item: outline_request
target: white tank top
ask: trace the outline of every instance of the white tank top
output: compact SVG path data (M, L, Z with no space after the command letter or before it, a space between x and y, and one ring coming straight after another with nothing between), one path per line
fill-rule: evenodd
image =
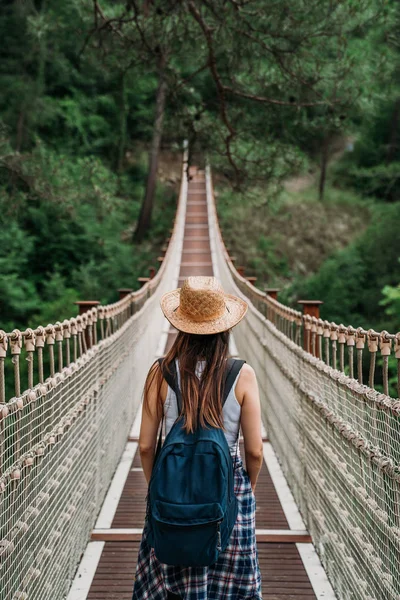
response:
M240 370L229 392L229 393L223 408L223 421L225 429L224 433L230 448L235 446L236 441L240 425L241 407L235 395L235 387L240 374ZM165 435L167 435L178 416L178 411L176 394L168 384L168 390L166 399L164 404L165 426ZM196 374L199 378L206 361L198 361L196 368ZM176 358L177 375L179 388L180 388L180 374L179 370L178 359Z

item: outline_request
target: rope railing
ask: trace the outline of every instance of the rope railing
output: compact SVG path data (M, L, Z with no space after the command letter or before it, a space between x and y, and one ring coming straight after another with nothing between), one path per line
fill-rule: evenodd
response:
M374 388L378 351L383 360L383 381L388 381L389 364L387 358L393 350L399 360L399 335L338 325L307 315L285 306L258 289L236 270L225 247L218 222L212 187L210 169L206 171L209 209L210 235L215 241L216 274L227 291L240 296L250 303L246 318L234 328L234 337L239 352L255 369L260 390L263 419L268 435L324 567L340 600L399 600L400 590L400 401ZM367 382L363 381L361 364L365 348L370 353L370 376Z
M124 298L112 304L90 308L87 312L67 320L22 331L0 332L0 599L6 600L53 600L65 598L100 509L113 474L122 455L132 423L140 402L145 376L156 354L164 319L157 307L160 296L169 289L170 282L174 277L181 250L185 212L187 183L184 161L181 187L174 227L164 259L157 274L137 291L126 294ZM14 397L6 401L6 374L13 378ZM28 363L26 380L21 377L21 362L26 358Z

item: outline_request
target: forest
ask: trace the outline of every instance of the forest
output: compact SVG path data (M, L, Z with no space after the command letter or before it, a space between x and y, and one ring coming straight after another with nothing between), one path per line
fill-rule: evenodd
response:
M137 277L146 276L149 265L157 265L157 258L171 228L176 204L183 142L188 139L190 163L209 161L213 171L219 217L227 245L259 287L280 287L280 300L295 306L300 296L323 300L322 317L341 323L394 331L400 330L400 4L395 0L154 0L2 0L0 11L0 222L0 328L5 330L61 320L74 314L74 302L79 299L116 300L118 287L138 288Z

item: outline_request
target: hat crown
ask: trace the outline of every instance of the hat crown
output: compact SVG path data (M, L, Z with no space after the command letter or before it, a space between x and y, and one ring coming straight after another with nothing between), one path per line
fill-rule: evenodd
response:
M175 328L186 333L201 334L213 334L229 330L243 319L246 313L248 306L247 302L240 298L224 291L219 280L213 276L188 276L182 283L181 287L166 293L160 298L160 305L165 316Z
M226 308L224 291L218 279L212 276L189 276L183 283L180 293L180 309L181 313L186 315L192 320L197 322L206 321L211 321L222 316Z

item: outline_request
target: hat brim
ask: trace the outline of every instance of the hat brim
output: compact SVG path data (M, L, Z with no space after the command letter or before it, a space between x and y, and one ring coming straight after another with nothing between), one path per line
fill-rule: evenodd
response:
M246 313L248 308L248 304L240 298L230 294L224 293L226 308L224 315L213 320L197 322L191 319L186 315L181 313L179 308L180 300L180 293L181 287L166 293L161 297L160 302L161 308L168 321L177 329L182 332L198 334L210 334L217 333L228 330L236 325L242 320Z

